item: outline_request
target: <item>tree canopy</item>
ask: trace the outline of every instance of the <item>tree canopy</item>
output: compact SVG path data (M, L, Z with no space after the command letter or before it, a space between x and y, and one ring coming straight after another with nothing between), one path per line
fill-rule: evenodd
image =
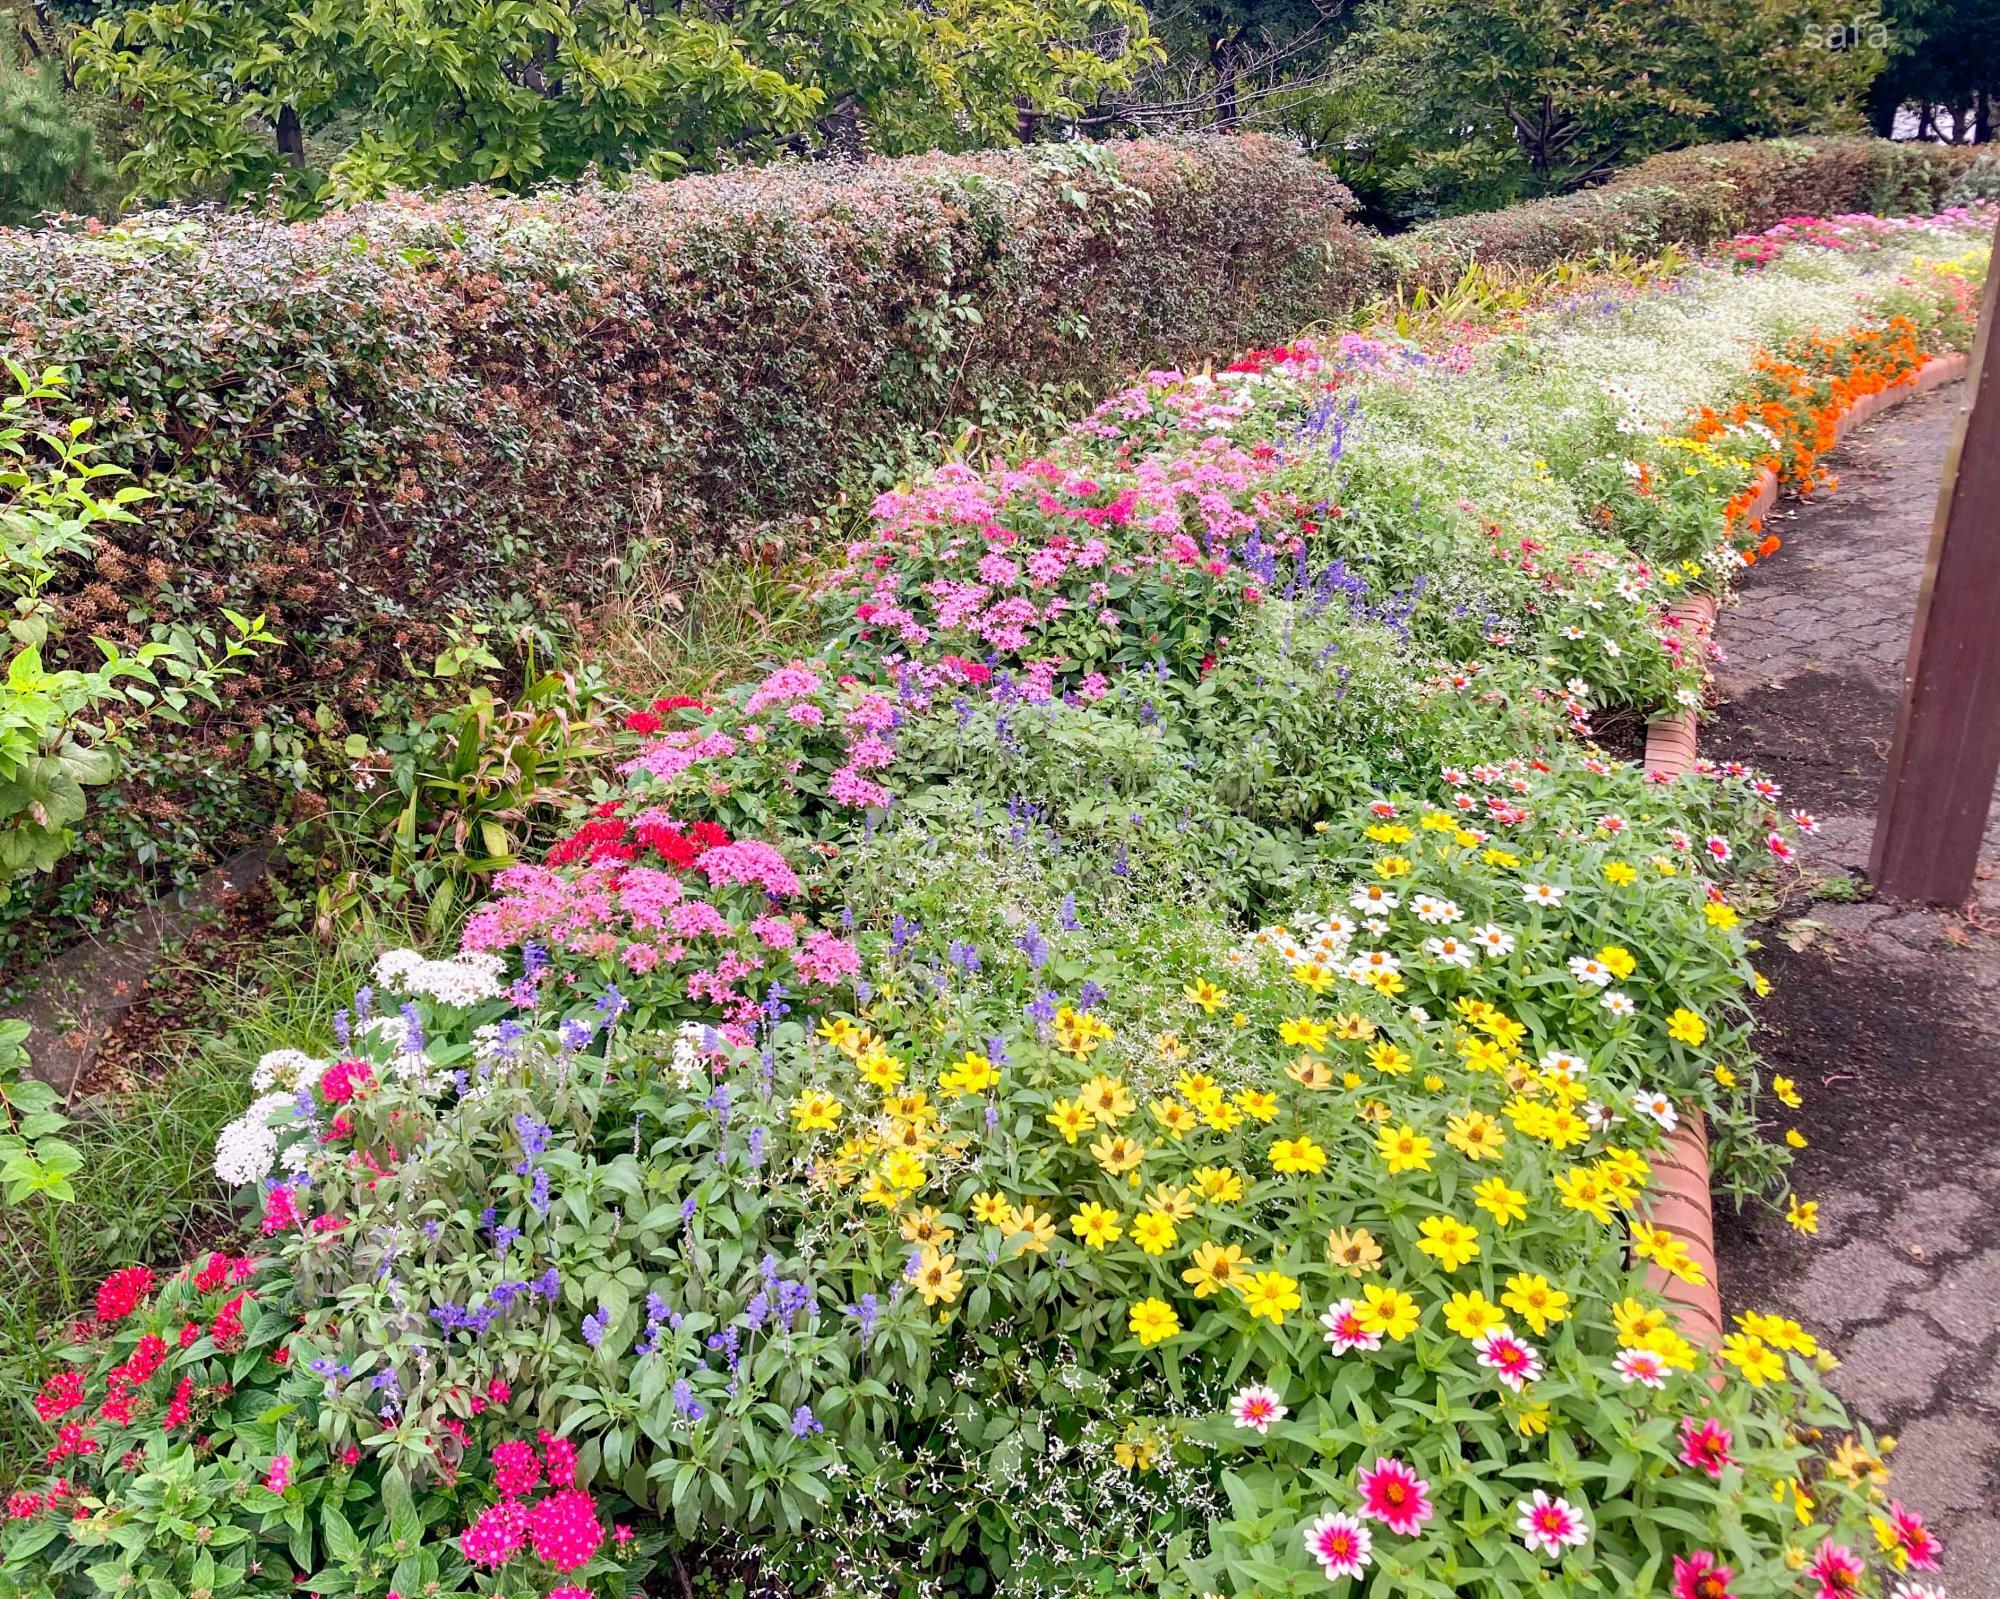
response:
M403 187L445 187L473 182L520 189L592 170L667 173L791 151L957 149L1013 141L1025 116L1078 113L1101 94L1120 87L1156 49L1139 0L741 0L735 4L633 4L615 0L161 0L101 19L79 32L72 51L80 83L136 106L140 128L130 164L159 198L262 195L275 186L294 207Z

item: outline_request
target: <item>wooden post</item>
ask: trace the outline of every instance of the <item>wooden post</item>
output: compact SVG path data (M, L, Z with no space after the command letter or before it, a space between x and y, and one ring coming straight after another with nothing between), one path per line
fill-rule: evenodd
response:
M1996 230L1995 264L1987 276L1962 407L1947 460L1905 668L1903 695L1877 815L1869 875L1877 890L1888 898L1943 904L1961 904L1971 893L2000 760L2000 358L1990 358L2000 278L2000 230Z

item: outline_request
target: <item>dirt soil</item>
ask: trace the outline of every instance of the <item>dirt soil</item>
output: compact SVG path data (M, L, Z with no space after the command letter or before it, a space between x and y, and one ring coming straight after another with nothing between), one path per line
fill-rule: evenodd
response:
M1801 855L1799 880L1764 934L1759 960L1775 987L1764 1007L1763 1047L1773 1070L1794 1077L1807 1102L1792 1119L1809 1140L1793 1172L1800 1195L1820 1202L1820 1236L1805 1245L1775 1218L1719 1216L1722 1283L1727 1309L1781 1310L1812 1326L1844 1362L1830 1380L1858 1419L1895 1439L1893 1493L1931 1518L1946 1544L1945 1578L1953 1595L2000 1595L2000 936L2000 825L1989 825L1980 881L1969 906L1946 912L1871 899L1862 878L1941 471L1964 386L1956 383L1893 409L1842 444L1837 492L1775 523L1785 547L1747 575L1720 624L1719 715L1702 733L1702 754L1751 761L1784 785L1786 801L1819 814L1824 830Z

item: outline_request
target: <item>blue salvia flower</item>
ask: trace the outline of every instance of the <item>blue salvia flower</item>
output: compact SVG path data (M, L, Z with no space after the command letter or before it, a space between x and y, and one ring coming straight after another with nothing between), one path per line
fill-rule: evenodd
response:
M672 1399L676 1412L685 1419L697 1422L703 1420L707 1414L705 1407L695 1398L691 1384L683 1377L677 1380L673 1386Z
M609 1326L609 1312L601 1303L598 1310L582 1319L582 1336L587 1345L594 1350L600 1347Z
M401 1008L400 1013L406 1025L404 1049L407 1054L418 1054L423 1052L425 1045L425 1037L419 1013L414 1002L406 1002Z
M810 1435L824 1432L824 1425L815 1417L809 1405L801 1404L793 1414L791 1422L791 1431L794 1438L802 1439Z
M351 1029L348 1011L343 1007L335 1012L332 1023L333 1036L340 1050L346 1052L351 1046Z

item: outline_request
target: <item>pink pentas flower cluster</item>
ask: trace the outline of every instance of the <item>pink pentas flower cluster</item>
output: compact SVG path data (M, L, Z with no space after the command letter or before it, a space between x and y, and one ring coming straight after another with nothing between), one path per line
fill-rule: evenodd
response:
M459 1536L460 1551L471 1564L492 1569L508 1564L525 1549L538 1561L565 1575L587 1566L606 1538L592 1495L576 1485L576 1449L571 1441L544 1430L537 1435L540 1450L524 1439L510 1439L495 1445L491 1452L495 1487L502 1500L482 1510ZM529 1497L545 1485L548 1491L531 1503Z

